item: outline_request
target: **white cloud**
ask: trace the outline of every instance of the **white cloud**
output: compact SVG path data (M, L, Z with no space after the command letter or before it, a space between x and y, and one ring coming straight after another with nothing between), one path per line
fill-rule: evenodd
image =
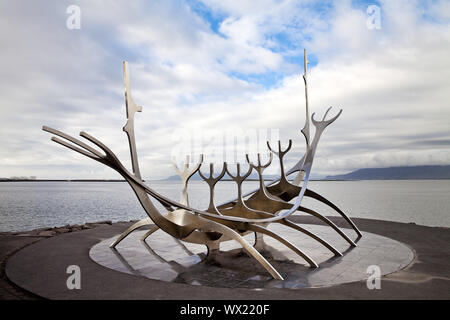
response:
M0 65L3 74L0 87L2 126L0 130L0 176L35 175L41 178L105 178L116 177L112 171L56 145L40 129L44 123L71 134L85 130L105 142L129 165L126 137L122 130L125 120L121 60L130 60L131 80L134 100L143 107L143 112L136 115L137 144L144 176L154 178L173 174L168 162L173 144L172 133L178 128L193 129L281 128L281 139L293 138L296 155L304 149L300 131L304 122L304 89L301 77L302 65L293 65L289 58L298 56L304 45L318 64L310 69L309 90L311 107L320 117L329 105L344 109L343 115L325 132L313 171L319 174L337 174L362 167L449 163L450 154L447 142L450 138L449 124L450 34L446 1L440 1L424 6L409 1L381 2L382 27L379 31L366 29L366 11L353 7L349 1L337 2L327 10L317 10L315 2L265 1L256 7L252 1L203 1L211 10L225 16L215 33L204 19L182 2L135 2L128 4L81 1L82 30L65 29L66 3L31 4L22 2L0 6L0 36L4 43ZM278 82L268 88L250 80L261 77L277 77Z

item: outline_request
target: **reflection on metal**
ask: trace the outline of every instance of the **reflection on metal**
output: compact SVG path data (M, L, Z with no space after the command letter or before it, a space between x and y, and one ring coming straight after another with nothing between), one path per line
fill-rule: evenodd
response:
M290 139L287 147L283 151L279 140L277 152L267 143L270 159L263 165L261 161L261 155L257 153L257 163L250 161L250 156L246 155L249 168L246 173L241 174L241 166L238 162L236 176L230 173L228 164L224 163L221 173L214 178L214 164L210 163L209 178L200 171L203 161L203 155L193 168L189 168L189 156L182 171L174 167L181 178L182 188L180 201L176 202L156 192L143 182L139 169L134 130L134 113L142 111L142 107L137 106L131 98L128 65L126 61L123 65L127 119L124 129L128 138L131 156L132 172L128 170L111 150L98 140L84 132L79 135L98 147L97 149L73 137L54 129L44 126L43 130L54 134L52 140L105 165L118 172L131 186L148 217L139 221L125 231L110 245L112 249L134 230L146 225L155 225L142 237L143 241L159 228L179 241L203 244L207 246L209 255L219 250L221 241L236 240L249 255L255 259L275 279L283 280L282 276L257 249L264 248L263 235L270 237L278 241L300 256L312 267L319 267L314 260L290 242L267 228L272 223L278 223L303 233L317 241L327 248L337 257L343 254L317 235L301 227L289 220L290 215L298 211L307 213L321 220L330 226L352 246L357 245L332 222L322 215L301 205L303 197L311 197L333 208L345 219L361 238L361 233L351 219L335 205L324 197L307 188L314 158L320 138L325 129L340 116L342 109L333 117L326 121L326 117L331 108L327 110L321 121L317 121L312 113L311 120L316 130L312 141L310 135L309 112L307 85L307 59L305 50L305 71L304 75L306 103L306 123L301 131L306 141L305 155L290 170L285 170L284 158L293 145ZM189 179L197 172L209 186L210 192L209 207L205 210L193 209L189 204L187 189ZM217 206L214 201L214 187L226 174L237 184L237 198ZM279 178L267 184L264 183L263 172L271 163L273 154L277 155L281 170ZM242 193L242 184L253 170L257 171L259 182L259 188L246 194ZM242 236L251 232L256 234L256 242L254 246L247 242ZM160 212L152 202L158 201L168 211ZM290 182L286 177L295 172L299 172L294 181Z

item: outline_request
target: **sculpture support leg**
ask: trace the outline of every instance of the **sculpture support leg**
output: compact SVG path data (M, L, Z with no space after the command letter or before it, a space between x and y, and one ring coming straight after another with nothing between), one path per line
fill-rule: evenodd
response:
M261 252L262 250L263 252L266 248L266 244L264 240L264 234L256 232L255 233L255 239L254 248Z
M149 236L159 229L159 227L155 225L154 227L147 232L141 237L141 241L145 241Z
M297 230L307 235L321 243L337 256L342 256L342 253L340 252L330 244L326 241L313 233L286 219L284 219L279 222L280 223L287 226Z
M284 280L282 276L278 272L259 252L242 237L236 232L233 229L229 228L222 224L211 221L206 221L200 224L200 228L204 229L208 229L211 231L219 232L226 236L235 240L242 245L242 246L250 256L254 258L260 264L272 275L272 277L278 280Z
M330 201L324 197L317 193L309 189L306 189L305 196L310 197L327 205L332 208L340 214L350 225L358 235L358 237L362 237L362 234L355 224L346 214Z
M218 241L209 241L205 243L207 244L206 245L208 250L207 254L208 258L211 258L215 256L219 250L220 248L220 242Z
M299 207L298 211L299 210L305 212L314 216L318 218L330 226L346 240L351 246L356 247L357 245L341 230L335 225L332 221L313 210L303 207Z
M285 239L276 234L269 230L263 227L255 225L249 225L249 230L267 235L277 240L292 250L300 256L307 261L311 268L316 268L318 267L317 263L308 256L308 255L304 253L298 248L294 245Z
M110 246L110 248L115 248L117 244L118 244L127 236L132 232L137 229L145 225L153 224L153 221L148 217L137 222L131 226L120 235Z

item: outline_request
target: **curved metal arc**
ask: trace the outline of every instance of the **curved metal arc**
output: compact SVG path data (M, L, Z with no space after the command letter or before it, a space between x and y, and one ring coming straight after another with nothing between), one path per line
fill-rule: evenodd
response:
M77 139L58 130L51 128L47 126L43 126L41 130L54 134L63 138L83 148L100 158L104 156L103 154L102 154L98 151L87 144Z
M299 210L310 214L321 220L326 223L336 231L343 238L352 246L354 247L358 246L351 239L330 220L324 216L311 209L306 208L304 207L300 207Z
M263 192L265 190L261 190L257 193L255 193L254 197L249 199L245 201L249 208L256 210L261 210L262 207L267 212L274 213L279 212L283 210L287 210L291 208L293 204L272 198ZM326 223L331 227L336 230L337 226L328 219L324 217L320 214L310 209L301 206L296 210L305 212L314 216L318 218ZM336 255L341 255L338 251L321 238L313 234L302 228L298 227L297 230L302 232L312 237L316 240L320 242L333 252ZM336 231L348 242L353 246L354 245L353 241L348 238L341 230ZM288 224L282 222L287 219L283 219L276 222L288 225ZM288 226L292 227L291 225Z
M327 205L335 210L339 215L343 217L352 228L357 234L359 238L362 234L353 221L340 209L334 204L319 194L315 192L310 189L306 188L305 197L309 197L314 199ZM281 202L277 207L277 211L281 210L288 209L293 205L290 203L271 198L269 192L269 200L264 200L266 201ZM262 192L260 191L253 194L249 199L244 202L248 203L253 197L257 197ZM295 192L293 189L292 193L299 193L301 188L301 187L292 185L296 188ZM297 210L306 212L302 209L311 210L303 207L301 207ZM252 204L248 206L252 209ZM319 213L315 212L315 214L320 215ZM268 211L272 213L272 210ZM328 221L332 222L329 219ZM273 206L268 206L271 207ZM258 209L260 208L255 208Z
M82 149L68 143L62 140L57 137L52 137L51 140L81 154L86 156L94 160L104 163L101 158L99 158L92 154Z
M322 238L315 234L303 228L292 222L287 219L283 219L277 222L286 226L294 229L301 232L314 239L323 245L331 251L336 256L342 256L342 253L335 248L329 243Z
M342 210L333 203L324 197L310 189L307 189L304 195L312 198L325 204L332 208L340 214L354 230L358 235L359 237L363 237L361 232L356 225L351 219L351 218L346 215Z
M110 244L110 248L114 248L127 236L132 232L137 229L143 226L154 223L153 222L153 220L149 217L147 217L135 223L124 231L114 242Z
M306 189L305 196L311 197L329 206L339 213L349 224L355 231L359 237L363 236L359 230L350 218L346 214L330 201L320 195L309 189ZM299 194L301 189L298 185L294 185L288 181L284 186L284 188L288 187L294 189L290 194ZM260 187L260 190L257 190L247 201L247 202L254 197L258 197L259 194L261 194L261 188L263 191L266 189ZM286 208L279 204L279 210L286 209ZM270 199L266 201L272 201L269 193L269 197L264 197ZM324 221L331 224L331 221L322 219ZM322 217L319 213L315 212L315 214ZM292 198L289 197L289 199L283 199L288 201ZM300 206L299 210L304 211ZM283 191L287 193L287 188ZM350 242L349 242L352 246L354 244ZM348 241L350 240L347 237L346 239ZM303 168L306 165L302 165ZM311 164L308 165L311 166ZM268 211L271 212L273 211Z
M266 235L275 239L280 242L300 256L307 261L311 268L317 268L318 264L311 258L292 243L273 232L261 226L257 225L249 225L249 230L252 231Z
M226 236L231 238L241 244L241 245L251 257L252 257L261 265L271 274L273 278L280 280L284 280L282 276L278 272L260 253L241 236L237 232L230 228L220 223L215 222L210 220L206 220L203 225L198 226L206 231L209 227L213 231L218 231Z
M141 237L141 241L145 242L145 241L149 236L155 232L160 229L156 224L153 228L148 231Z
M246 204L253 209L260 210L260 207L264 207L267 212L274 213L290 209L293 204L286 202L270 198L271 197L264 197L264 195L260 195L259 198L251 198L248 200L246 200ZM297 210L310 214L318 218L327 224L334 229L348 242L353 246L356 244L344 233L340 229L336 230L337 226L330 220L323 216L317 212L307 208L300 206ZM320 242L333 252L336 255L341 255L338 251L316 235L312 236L313 234L299 227L297 230L305 233ZM283 224L288 224L282 222L287 219L283 219L276 222ZM251 200L256 200L257 206L252 208L252 204L256 202ZM261 194L261 191L255 195L257 195ZM288 226L292 227L291 225Z
M101 149L105 152L105 160L116 163L120 163L120 161L114 153L105 145L101 142L99 140L83 131L81 133L80 131L80 136L88 140L99 147Z

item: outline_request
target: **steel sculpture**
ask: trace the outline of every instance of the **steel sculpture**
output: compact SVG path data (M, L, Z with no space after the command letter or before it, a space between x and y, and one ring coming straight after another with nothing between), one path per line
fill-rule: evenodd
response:
M51 140L103 164L118 172L131 186L148 217L139 221L123 232L111 245L113 249L130 233L145 225L155 225L140 239L144 241L159 228L178 240L207 245L209 255L218 250L222 241L236 240L245 250L250 255L276 279L283 280L283 278L258 250L263 249L263 235L275 239L299 255L313 268L318 267L317 263L309 256L280 235L269 230L267 226L272 223L279 223L287 227L292 228L314 239L338 256L343 255L324 239L292 222L288 218L297 211L304 212L320 219L331 227L352 246L356 246L355 242L327 218L315 211L301 205L303 197L310 197L327 205L340 214L354 230L359 238L362 234L350 218L334 204L319 194L307 188L314 158L320 138L325 129L341 115L342 109L333 117L326 120L330 107L320 121L316 121L314 112L310 118L316 130L311 141L307 84L307 58L305 49L304 56L304 78L306 103L306 120L301 132L306 140L306 149L303 157L289 170L285 170L283 159L292 147L291 139L284 151L279 140L277 152L268 142L269 160L262 165L261 155L257 153L257 162L252 162L247 154L246 158L249 168L245 173L241 175L241 164L237 163L237 175L232 175L229 170L229 165L224 163L221 173L214 178L214 164L210 164L209 177L205 176L200 170L203 165L203 155L193 168L189 168L189 158L187 156L183 171L175 168L181 179L182 185L181 200L177 202L158 193L143 182L140 172L134 133L134 114L143 110L132 99L131 94L128 65L125 61L123 65L127 122L123 129L127 135L130 149L132 172L126 169L114 153L100 141L85 132L80 132L80 136L95 145L98 149L60 131L44 126L43 130L53 134ZM187 189L189 179L197 172L208 185L210 190L209 207L204 210L193 209L189 204ZM214 187L226 174L237 184L237 198L217 206L214 200ZM277 155L281 170L279 178L266 184L263 177L263 172L272 162L273 154ZM259 188L246 194L242 193L242 184L254 169L258 173ZM243 236L251 232L255 234L255 244L251 245ZM168 211L160 212L155 206L153 201L159 202ZM297 177L291 182L287 177L297 171Z

